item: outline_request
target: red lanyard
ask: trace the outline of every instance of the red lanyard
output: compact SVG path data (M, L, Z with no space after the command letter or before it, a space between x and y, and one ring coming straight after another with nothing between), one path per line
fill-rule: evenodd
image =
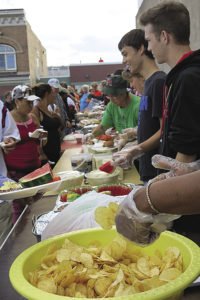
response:
M163 104L162 119L161 131L161 135L162 135L164 127L165 121L168 117L168 108L169 108L168 104L169 96L172 86L172 83L169 88L169 90L166 85L164 88L164 95Z

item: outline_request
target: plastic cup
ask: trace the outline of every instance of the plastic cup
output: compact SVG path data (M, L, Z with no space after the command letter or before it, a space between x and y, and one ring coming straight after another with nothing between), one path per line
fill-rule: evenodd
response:
M92 155L88 154L84 153L86 154L82 154L72 155L71 158L71 165L73 170L75 170L86 173L92 171Z

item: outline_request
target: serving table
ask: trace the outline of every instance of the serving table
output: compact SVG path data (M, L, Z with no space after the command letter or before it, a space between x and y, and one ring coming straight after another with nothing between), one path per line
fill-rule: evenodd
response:
M63 171L71 170L72 169L71 164L71 156L77 154L81 153L83 152L82 145L77 143L73 141L72 142L68 142L69 147L70 147L70 143L74 147L65 149L61 157L57 163L53 170L55 173ZM127 170L124 171L124 176L122 181L119 182L123 183L133 183L137 184L141 183L140 178L139 180L139 175L135 167L133 169ZM75 148L75 144L77 145Z
M11 285L9 279L9 270L12 263L18 255L22 252L27 248L33 245L37 242L35 237L32 233L32 215L38 215L44 213L53 209L55 205L56 195L47 193L43 197L43 198L31 204L28 209L23 216L0 252L0 299L5 300L9 299L16 300L24 300L24 298L17 293L15 291ZM54 172L59 172L67 170L71 170L71 165L70 158L72 154L79 154L82 150L82 146L78 144L77 145L73 144L73 146L69 144L63 153L60 159L54 168ZM186 290L182 300L195 300L200 299L200 287L196 287L194 288L190 288ZM138 174L136 170L129 170L125 172L123 182L135 183L139 183L139 178Z

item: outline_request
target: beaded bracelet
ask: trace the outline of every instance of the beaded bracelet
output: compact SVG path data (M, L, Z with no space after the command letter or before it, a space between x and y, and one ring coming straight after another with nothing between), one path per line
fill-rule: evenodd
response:
M147 201L152 210L157 214L161 213L156 209L152 203L150 198L149 191L150 186L152 183L153 182L149 181L146 186L146 195Z

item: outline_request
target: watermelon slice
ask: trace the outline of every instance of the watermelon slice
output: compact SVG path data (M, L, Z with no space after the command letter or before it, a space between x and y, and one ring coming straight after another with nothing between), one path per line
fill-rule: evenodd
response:
M53 174L49 163L46 164L40 168L39 168L23 177L19 179L20 184L25 188L30 187L36 186L48 183L53 181Z
M99 169L100 170L109 174L113 173L114 172L116 168L113 163L114 162L109 161L105 163L100 166Z

